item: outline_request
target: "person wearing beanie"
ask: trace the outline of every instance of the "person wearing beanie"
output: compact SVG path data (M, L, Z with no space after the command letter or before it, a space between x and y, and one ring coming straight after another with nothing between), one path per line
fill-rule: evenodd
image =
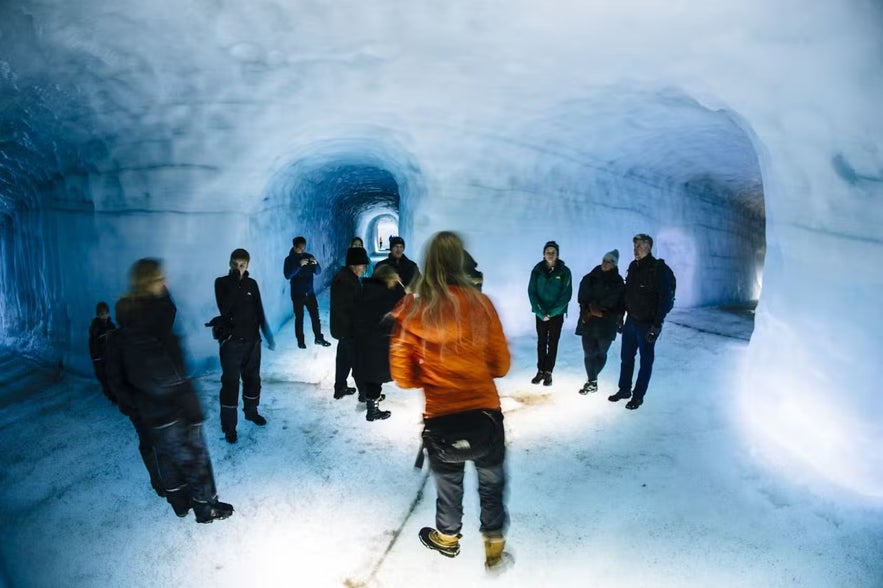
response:
M332 280L330 288L330 329L332 337L338 340L336 354L335 368L334 399L340 399L356 392L356 388L347 386L347 380L353 364L354 340L353 324L356 300L361 290L360 278L365 272L370 261L366 250L361 247L350 247L346 254L346 265L339 270Z
M416 263L405 256L405 242L403 238L399 236L392 236L389 240L390 252L387 258L377 263L374 269L376 270L383 265L390 265L396 271L405 287L410 290L416 284L416 280L420 277L420 272Z
M285 260L283 270L285 278L290 281L291 289L291 297L295 319L295 330L299 348L306 349L304 329L304 306L308 311L310 316L315 345L328 347L332 344L326 340L322 334L318 306L313 284L313 277L321 274L322 269L317 259L311 254L306 251L307 240L301 236L293 238L293 246Z
M537 346L537 375L530 381L534 384L538 384L542 381L545 386L552 385L552 374L556 361L558 344L568 304L572 296L572 278L570 270L559 257L559 245L554 241L548 241L543 248L543 260L534 266L530 276L528 291L531 309L535 315L538 339Z
M597 377L607 362L607 353L617 334L617 324L621 319L624 309L624 282L617 268L619 251L615 249L603 255L602 262L582 278L578 292L578 299L580 314L575 334L581 336L587 381L579 392L584 395L598 391Z

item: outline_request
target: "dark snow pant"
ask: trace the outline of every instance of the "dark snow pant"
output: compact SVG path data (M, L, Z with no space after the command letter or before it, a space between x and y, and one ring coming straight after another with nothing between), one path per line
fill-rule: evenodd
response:
M314 338L318 338L322 337L318 306L317 300L314 294L303 296L295 296L292 301L295 318L295 330L298 343L305 343L304 324L304 307L306 306L310 316Z
M652 373L652 368L655 355L655 342L651 343L647 341L646 335L651 325L647 323L638 323L628 318L623 326L621 348L621 368L619 382L619 391L631 391L635 399L641 400L645 396ZM632 391L632 381L634 370L636 353L640 353L640 366L637 379Z
M139 444L138 448L144 464L148 472L152 488L160 495L164 494L165 490L162 483L162 478L160 472L160 466L151 433L150 429L143 421L138 412L133 412L127 415L133 425L139 439Z
M261 356L260 337L255 341L249 341L239 338L231 338L222 344L220 348L220 358L222 370L220 395L221 415L221 425L224 432L235 431L238 420L239 381L242 380L243 403L245 412L256 411L260 400L261 385L260 370Z
M190 506L190 502L212 502L216 497L216 490L211 463L204 440L201 423L187 423L183 418L150 430L161 466L162 483L167 499L177 511L180 506L184 512Z
M380 397L382 389L382 383L366 382L357 382L360 398L364 397L365 400L376 400Z
M584 363L588 381L597 381L598 376L606 364L608 351L612 343L613 339L608 337L593 335L584 335L581 337L584 354Z
M347 379L352 369L355 348L354 339L350 338L342 338L338 340L336 355L334 392L340 394L347 388Z
M486 455L473 461L477 472L480 507L480 532L487 535L501 535L508 521L504 500L506 478L504 461L505 455L505 437L502 418L496 423L497 429L493 444ZM431 446L426 444L428 457L437 492L436 511L436 529L444 534L457 535L462 528L464 484L464 462L449 462L444 460L432 450Z
M555 366L559 341L564 319L564 314L551 317L547 322L536 316L536 328L538 337L537 352L537 365L538 371L545 372L552 372Z
M92 362L94 373L101 386L103 394L114 404L117 402L116 397L110 389L108 383L106 371L106 362L102 359L93 359Z

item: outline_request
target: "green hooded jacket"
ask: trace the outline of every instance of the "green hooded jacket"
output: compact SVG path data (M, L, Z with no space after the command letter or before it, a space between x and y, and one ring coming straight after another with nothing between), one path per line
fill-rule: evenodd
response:
M572 296L572 277L569 269L562 260L558 259L555 267L549 270L544 260L540 262L532 269L528 290L532 312L541 319L548 315L552 317L566 313L568 304Z

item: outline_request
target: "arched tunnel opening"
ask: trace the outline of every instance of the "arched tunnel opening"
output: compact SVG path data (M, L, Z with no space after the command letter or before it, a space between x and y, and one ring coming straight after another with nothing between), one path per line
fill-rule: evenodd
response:
M373 262L383 258L378 229L387 230L391 224L397 227L400 210L400 197L398 181L389 170L374 165L343 162L330 162L300 177L291 193L292 208L299 209L298 222L290 228L294 233L308 237L308 250L319 256L326 269L315 282L319 291L329 283L337 268L344 265L346 251L354 237L361 237Z

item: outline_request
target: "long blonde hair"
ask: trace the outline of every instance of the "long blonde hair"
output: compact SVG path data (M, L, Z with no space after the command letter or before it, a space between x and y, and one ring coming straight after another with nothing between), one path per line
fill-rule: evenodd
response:
M145 298L151 296L148 287L153 283L163 277L162 264L157 258L143 258L136 261L131 267L128 274L129 282L129 290L117 302L115 306L115 312L119 326L125 326L133 317L142 305Z
M455 313L460 313L459 302L449 286L461 286L469 299L479 299L479 294L464 271L464 249L462 239L453 231L441 231L431 237L424 258L424 270L415 289L417 295L415 303L411 305L409 316L422 315L425 321L436 326L440 326L446 308L452 308Z
M129 272L129 294L136 297L149 295L148 288L150 285L163 277L162 266L160 260L153 258L143 258L136 261L131 268Z

